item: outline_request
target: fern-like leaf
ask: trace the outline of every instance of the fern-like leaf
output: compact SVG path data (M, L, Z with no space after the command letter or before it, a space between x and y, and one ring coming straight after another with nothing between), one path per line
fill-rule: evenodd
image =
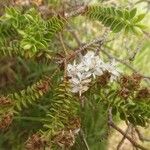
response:
M109 27L114 32L119 32L123 29L125 29L126 32L133 31L131 32L137 33L141 32L142 24L141 26L140 21L144 18L145 14L141 14L137 16L136 14L136 10L135 8L131 10L124 9L118 9L114 7L110 7L94 6L89 6L88 8L87 6L87 11L85 11L84 15L88 16L89 18L97 20L101 22L104 26Z
M70 88L68 83L62 83L64 84L60 84L58 88L57 88L55 93L54 98L51 102L51 107L49 113L47 115L49 122L48 122L43 126L47 129L46 130L44 133L46 137L50 138L52 137L64 128L68 124L70 119L75 117L77 116L78 108L78 103L71 93L69 89Z
M40 13L36 10L34 8L29 10L24 13L21 12L21 10L14 8L8 8L7 10L6 8L6 12L0 19L0 33L1 31L0 40L0 56L5 55L12 56L17 54L23 56L27 57L31 57L35 55L38 52L42 50L47 50L52 39L56 32L60 31L64 26L65 22L66 22L64 18L60 16L54 16L51 18L47 20L45 20L41 17Z
M13 106L14 112L16 112L17 114L17 112L22 110L23 108L27 108L42 97L43 95L49 91L50 85L51 83L50 78L46 77L43 79L42 79L39 81L35 83L31 86L29 86L25 89L19 92L11 94L10 93L7 97L13 100L14 101L15 101Z

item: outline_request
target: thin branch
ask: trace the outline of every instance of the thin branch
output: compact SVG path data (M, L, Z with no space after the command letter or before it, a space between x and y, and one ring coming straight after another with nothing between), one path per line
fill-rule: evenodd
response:
M78 55L78 53L82 52L92 45L93 45L97 43L99 44L99 48L100 47L104 44L106 36L105 34L101 37L99 37L95 39L88 43L87 43L80 47L75 50L74 53L73 52L70 56L69 54L65 59L68 61L74 58ZM62 60L58 63L62 63L66 60Z
M77 33L69 23L68 28L70 30L68 30L71 34L75 40L79 47L83 45L83 43L81 42ZM82 57L82 56L81 52L78 54L81 59Z
M79 133L86 148L86 150L90 150L90 149L86 140L83 130L81 129Z
M106 28L103 35L102 36L103 40L97 43L99 44L99 45L96 50L96 54L98 55L100 50L101 50L101 46L105 43L109 33L110 33L110 29L108 28Z
M124 142L125 138L126 140L126 135L127 135L130 129L130 124L129 124L125 132L125 134L117 146L117 150L120 150L121 147Z
M74 38L76 41L79 47L80 46L82 45L82 43L79 38L77 33L69 23L68 28L68 30Z
M64 43L63 38L61 33L59 33L59 38L63 48L63 50L66 56L68 53Z
M131 55L130 53L128 60L130 61L134 61L134 60L136 56L140 51L142 48L142 43L140 42L137 47Z
M112 115L112 108L110 108L108 112L108 119L109 117L108 123L110 126L116 130L121 134L127 138L125 139L127 139L136 147L142 150L148 150L148 149L142 146L133 140L130 136L126 135L124 131L114 124L116 123L113 122Z
M131 137L135 142L136 140L135 131L133 125L131 127ZM133 148L133 150L137 150L139 149L132 144Z
M74 11L67 13L64 14L65 18L71 18L79 15L84 13L87 7L88 6L84 5L82 6L81 6Z
M134 72L135 72L141 75L142 77L150 80L150 77L148 76L142 75L144 74L139 73L139 71L138 71L134 68L128 63L126 61L122 60L115 56L114 56L102 49L101 48L101 52L102 52L110 58L110 59L114 59L119 62L123 64L128 67L128 68Z

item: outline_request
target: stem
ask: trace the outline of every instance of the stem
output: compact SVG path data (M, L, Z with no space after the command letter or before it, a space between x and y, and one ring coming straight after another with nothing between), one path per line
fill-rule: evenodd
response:
M80 129L80 132L79 132L83 142L86 148L86 150L90 150L90 149L87 142L84 134L82 129Z
M117 150L120 150L121 147L124 142L125 138L126 140L126 136L128 133L130 128L130 124L129 124L125 132L125 134L119 143L117 147Z
M68 53L64 43L63 38L61 33L59 33L59 37L63 50L66 56Z
M108 120L109 118L108 123L109 125L116 130L121 134L127 138L125 139L128 139L135 147L140 149L143 150L148 150L148 149L139 144L133 140L130 136L126 135L124 131L114 124L116 123L113 122L112 115L112 108L110 108L108 112Z
M17 120L21 120L32 121L43 122L44 121L48 122L48 120L42 119L44 118L36 117L25 117L27 116L20 117L16 117L16 115L13 119Z

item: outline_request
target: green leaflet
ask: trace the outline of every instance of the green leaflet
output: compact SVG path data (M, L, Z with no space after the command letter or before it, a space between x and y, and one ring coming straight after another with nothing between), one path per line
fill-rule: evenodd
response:
M139 22L144 18L145 14L141 14L137 16L136 13L137 12L136 8L135 8L131 10L124 9L120 9L112 7L93 6L89 6L87 10L84 14L86 16L90 18L91 19L97 20L101 22L104 26L109 27L110 27L111 30L116 33L119 32L124 29L128 34L128 32L132 32L136 34L142 32L142 28L139 26Z
M42 50L47 50L52 39L56 32L60 31L64 27L65 23L66 22L64 18L60 16L54 16L48 20L44 20L41 16L38 11L34 9L35 8L30 9L24 13L21 12L21 10L13 8L7 8L5 13L0 19L0 48L1 46L0 52L0 56L6 55L11 56L16 55L14 54L20 55L26 57L26 56L31 57L35 55L38 52ZM13 47L11 46L14 45Z
M78 107L79 105L75 98L71 93L69 89L69 84L67 83L63 83L59 85L59 86L55 91L54 99L51 101L51 105L49 113L47 113L47 115L49 122L48 122L43 126L47 129L46 130L44 134L48 135L49 139L50 138L56 134L59 131L65 127L68 123L69 119L74 117L77 116L78 111Z
M15 113L19 113L17 112L24 110L22 109L27 108L35 102L39 100L39 98L43 96L49 89L46 88L50 88L50 80L49 78L45 78L43 79L42 79L32 85L27 87L27 88L16 93L10 94L6 97L8 97L14 101L14 103L13 108Z

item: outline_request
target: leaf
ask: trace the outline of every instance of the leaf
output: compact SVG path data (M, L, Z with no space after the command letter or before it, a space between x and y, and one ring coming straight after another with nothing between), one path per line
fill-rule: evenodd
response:
M121 22L117 25L116 26L113 30L114 33L120 32L124 27L125 25Z
M124 17L125 19L129 19L130 18L130 14L128 10L124 10Z
M106 27L109 27L113 21L113 20L114 19L110 18L106 20L104 24Z
M128 34L131 30L131 28L128 24L125 28L125 34Z
M114 106L112 109L112 114L115 115L116 115L118 111L117 109L118 108Z
M142 24L136 24L135 26L139 27L140 29L144 29L143 30L148 28L146 25Z
M114 7L111 7L111 15L116 15L117 13Z
M125 120L126 119L126 115L124 111L121 111L120 114L120 119Z
M26 36L26 33L22 30L18 30L20 29L17 30L20 35L25 36Z
M141 126L144 127L146 126L146 124L145 120L141 117L140 116L138 117L139 116L135 117L136 119L136 124Z
M139 22L144 16L142 15L136 16L137 9L135 8L131 10L125 9L117 9L114 7L109 7L93 6L89 6L87 10L88 11L84 13L85 15L92 19L96 19L103 23L105 25L103 26L110 27L111 30L116 33L122 31L120 30L125 29L125 33L133 32L140 33L140 29L138 32L138 29L135 28L135 32L133 28L136 26L136 22ZM51 32L53 32L53 28L52 27Z
M130 19L131 19L136 15L137 9L138 8L133 8L130 12Z
M134 125L136 125L136 118L132 115L131 115L128 117L127 118L131 124L132 123Z
M134 28L131 28L133 32L134 33L138 35L141 35L143 33L141 29L137 27L132 27Z
M119 17L123 17L124 16L123 12L119 9L117 9L116 12L117 13Z
M146 14L144 13L139 15L133 20L133 23L137 23L144 19L144 18Z
M115 29L120 22L120 21L116 19L116 20L113 21L110 27L112 31Z
M31 48L33 46L31 44L27 44L22 47L22 48L26 50Z

